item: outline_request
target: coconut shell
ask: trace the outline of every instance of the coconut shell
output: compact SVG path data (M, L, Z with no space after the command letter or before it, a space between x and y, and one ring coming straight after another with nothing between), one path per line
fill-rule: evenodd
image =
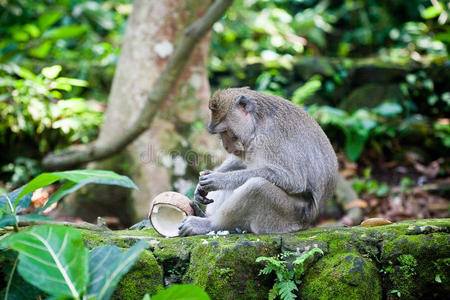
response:
M149 213L149 218L154 229L163 236L170 237L178 236L178 231L177 229L183 219L187 216L193 215L194 213L193 209L190 204L191 200L184 195L176 192L163 192L155 197L152 201Z
M152 204L149 213L149 217L150 217L152 210L153 206L160 203L169 204L177 207L186 213L187 216L193 215L194 211L190 204L191 200L189 198L184 195L180 193L169 191L168 192L164 192L159 194L152 200Z

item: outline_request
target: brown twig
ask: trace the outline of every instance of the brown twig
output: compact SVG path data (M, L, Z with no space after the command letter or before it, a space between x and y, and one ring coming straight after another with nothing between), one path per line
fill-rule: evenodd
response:
M107 227L99 225L97 225L85 222L81 223L64 222L47 220L37 220L35 221L19 221L18 225L21 227L37 225L44 225L63 226L70 227L95 231L111 231Z

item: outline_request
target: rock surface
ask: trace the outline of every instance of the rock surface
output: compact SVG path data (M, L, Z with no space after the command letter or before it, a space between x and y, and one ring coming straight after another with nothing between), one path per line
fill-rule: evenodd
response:
M251 234L219 234L189 237L163 238L152 229L137 231L103 231L97 228L93 230L80 229L86 246L91 249L102 245L113 244L125 250L140 240L146 240L150 246L141 256L129 272L121 280L111 299L141 299L147 293L153 295L169 285L181 283L192 283L204 289L212 299L266 299L275 281L275 274L260 275L260 271L264 268L265 262L255 262L258 257L272 257L282 254L290 253L286 266L291 269L294 258L314 248L320 248L324 254L311 255L304 263L304 274L298 286L297 299L445 299L450 292L450 219L428 219L424 220L405 221L382 226L328 227L316 228L288 234L255 235ZM4 251L0 257L0 274L7 277L15 258L13 251ZM26 286L35 289L24 282L18 290L23 290ZM37 290L31 294L40 295Z
M255 263L256 258L260 256L274 256L283 252L289 251L299 254L313 248L321 248L325 254L306 265L306 271L301 283L298 287L300 299L399 299L420 299L429 298L442 299L450 293L450 219L429 219L425 220L406 221L384 226L370 227L333 227L315 228L294 233L270 235L239 234L198 236L183 238L161 238L153 230L100 232L84 231L85 244L89 247L112 243L126 249L140 239L148 240L151 246L127 275L122 280L119 288L114 295L118 299L136 299L148 292L153 293L166 285L180 283L191 283L201 286L214 299L265 299L274 282L274 276L259 275L259 271L264 267L264 263Z

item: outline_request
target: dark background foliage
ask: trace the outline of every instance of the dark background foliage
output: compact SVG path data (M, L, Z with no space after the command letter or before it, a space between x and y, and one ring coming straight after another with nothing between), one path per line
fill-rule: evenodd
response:
M368 214L377 214L393 210L396 199L401 198L404 217L441 216L448 214L448 192L450 136L450 64L447 52L450 44L449 5L444 1L412 0L375 1L258 0L237 0L222 19L214 25L209 60L209 78L213 90L234 86L248 86L256 90L283 96L306 108L321 124L338 152L343 175L353 179L355 189L365 201ZM0 143L2 149L0 168L1 189L10 189L24 183L40 172L40 160L47 152L94 140L101 122L120 49L120 43L132 5L131 0L88 1L76 0L14 1L0 1ZM428 184L437 184L437 189L422 189ZM410 210L407 203L415 203Z

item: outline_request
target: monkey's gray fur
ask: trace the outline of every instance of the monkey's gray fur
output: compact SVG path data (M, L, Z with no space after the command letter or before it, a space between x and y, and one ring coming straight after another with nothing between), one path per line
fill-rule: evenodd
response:
M208 125L208 131L213 134L220 134L225 149L232 154L215 171L202 171L195 195L195 201L207 204L206 217L191 216L185 219L180 228L180 235L204 234L211 231L239 229L259 234L268 233L282 233L304 229L316 219L323 204L333 195L336 186L338 166L335 153L327 137L315 120L300 107L283 98L254 91L247 88L230 88L215 93L210 100L211 119ZM210 205L209 198L215 200Z

